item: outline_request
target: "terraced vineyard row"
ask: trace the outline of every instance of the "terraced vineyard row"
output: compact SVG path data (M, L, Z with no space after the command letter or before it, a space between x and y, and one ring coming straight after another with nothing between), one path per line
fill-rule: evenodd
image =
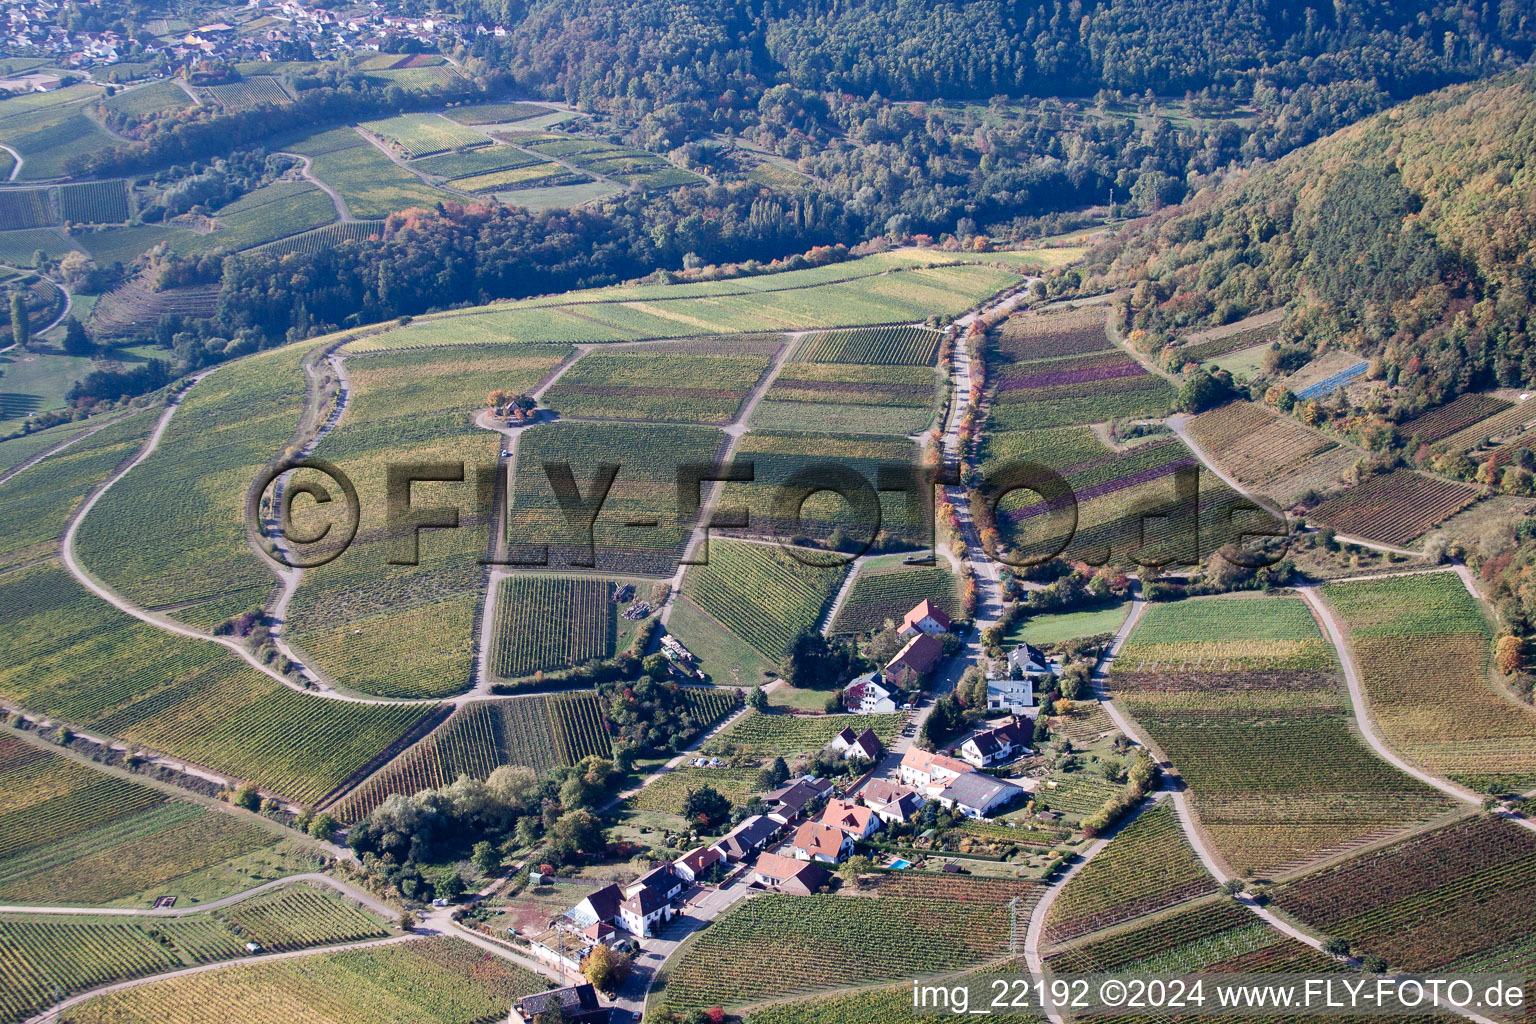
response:
M252 941L270 953L383 936L388 930L380 919L331 894L302 886L292 886L257 896L220 911L178 918L122 917L112 918L0 915L0 1017L17 1022L65 996L107 984L203 963L235 959L247 955L245 944Z
M889 746L893 741L904 716L896 714L807 716L749 711L716 738L719 743L733 745L744 752L768 755L818 752L846 727L861 732L866 728L873 729L883 744Z
M1015 362L1047 359L1108 350L1112 348L1105 329L1106 315L1104 309L1090 310L1056 314L1020 313L1012 316L1004 323L1000 332L999 351L1005 358Z
M809 567L769 545L713 541L710 546L710 563L693 567L684 578L685 593L770 661L776 661L788 648L800 630L813 626L820 618L826 604L840 586L845 567Z
M600 579L516 575L501 581L497 609L496 640L491 655L491 673L504 678L520 678L540 671L567 667L614 655L617 607L610 599L613 583Z
M933 366L941 338L939 332L926 328L906 326L845 330L813 334L804 339L794 355L797 361L813 363L835 363L904 366Z
M1343 533L1394 545L1403 545L1420 536L1477 500L1480 492L1475 487L1452 483L1407 470L1399 470L1372 478L1324 502L1310 511L1309 516Z
M924 600L930 600L952 617L960 612L955 575L946 568L937 567L905 567L896 570L876 572L860 571L848 596L832 624L832 632L841 634L858 633L880 629L887 618L899 624L905 613Z

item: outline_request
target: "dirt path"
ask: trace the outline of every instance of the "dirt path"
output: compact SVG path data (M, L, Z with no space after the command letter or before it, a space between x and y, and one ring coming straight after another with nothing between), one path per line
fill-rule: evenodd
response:
M292 884L307 883L322 885L333 889L378 915L392 921L398 921L400 913L365 891L339 879L318 872L310 872L287 876L258 885L226 897L181 908L137 908L9 905L0 907L0 913L14 913L83 916L115 916L179 918L205 913L224 908L267 891Z
M0 144L0 149L10 154L14 161L13 166L6 181L16 181L24 163L24 157L16 150L8 145Z
M0 474L0 485L45 459L106 428L120 421L124 416L111 416L98 425L86 429L51 448L32 456L8 470Z
M356 220L342 197L332 186L313 174L311 167L312 161L310 157L297 153L285 151L277 151L279 155L284 155L296 158L302 161L300 172L303 178L315 185L327 194L330 198L338 218L338 223L348 223Z

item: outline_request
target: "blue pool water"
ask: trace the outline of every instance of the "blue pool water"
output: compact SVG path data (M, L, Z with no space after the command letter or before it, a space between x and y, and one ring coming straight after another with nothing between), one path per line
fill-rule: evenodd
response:
M895 859L889 866L891 869L904 870L911 867L911 863L904 859Z

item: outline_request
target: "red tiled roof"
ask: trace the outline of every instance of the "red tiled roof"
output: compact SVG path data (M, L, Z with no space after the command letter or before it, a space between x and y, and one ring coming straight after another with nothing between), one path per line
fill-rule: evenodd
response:
M906 614L901 628L906 629L925 618L930 617L947 631L951 625L951 619L946 613L932 603L931 600L925 599Z

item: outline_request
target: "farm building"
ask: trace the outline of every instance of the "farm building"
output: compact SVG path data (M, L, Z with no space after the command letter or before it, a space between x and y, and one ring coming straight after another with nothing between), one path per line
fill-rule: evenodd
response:
M885 667L885 676L897 686L904 687L915 685L920 678L932 670L944 654L942 643L935 637L925 633L917 633Z
M856 714L887 714L896 712L899 708L892 698L893 690L886 687L884 677L879 671L857 677L844 689L844 702L849 712Z
M826 885L829 877L827 871L814 863L765 852L754 867L753 880L767 888L792 894L809 895Z
M919 632L932 636L949 632L951 625L951 618L930 600L925 599L905 614L899 631L902 636L910 636Z
M618 918L620 904L625 900L625 892L616 884L611 884L588 895L564 915L578 928L584 929L599 924L610 924Z
M1023 797L1026 791L1022 788L1009 782L978 772L971 772L956 778L937 794L936 799L947 808L958 810L972 818L983 818Z
M552 1010L558 1009L559 1019L569 1024L607 1024L610 1018L610 1008L601 1006L593 986L589 984L581 984L533 994L520 999L513 1005L509 1019L512 1024L530 1024L538 1016L550 1017Z

